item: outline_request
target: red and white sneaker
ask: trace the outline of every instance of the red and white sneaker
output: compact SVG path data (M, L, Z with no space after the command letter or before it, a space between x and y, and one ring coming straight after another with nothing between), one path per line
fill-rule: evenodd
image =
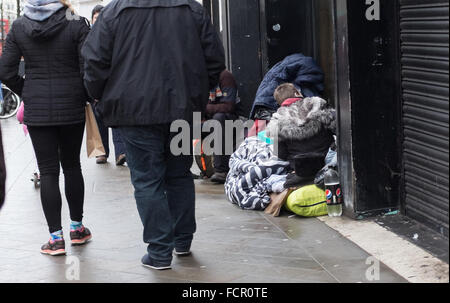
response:
M48 242L41 247L41 253L53 256L66 255L65 247L65 243L64 239L59 240L55 240L51 239Z
M85 226L80 226L82 227L75 230L71 230L70 232L71 244L74 245L82 245L88 242L92 237L92 235L89 229L84 227Z

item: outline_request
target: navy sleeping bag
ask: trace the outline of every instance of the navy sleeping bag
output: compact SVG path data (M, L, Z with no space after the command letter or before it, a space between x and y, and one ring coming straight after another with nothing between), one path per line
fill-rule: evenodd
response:
M279 107L273 96L275 89L280 85L284 83L292 83L300 89L304 97L320 96L324 89L324 74L322 70L312 58L299 53L288 56L282 61L276 64L266 75L260 85L256 95L252 110L250 115L250 119L254 119L255 107L260 106L276 111Z

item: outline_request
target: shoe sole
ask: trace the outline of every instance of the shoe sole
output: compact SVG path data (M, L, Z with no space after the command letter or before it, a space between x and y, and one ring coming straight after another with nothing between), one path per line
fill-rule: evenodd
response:
M211 179L211 182L214 183L221 184L225 184L226 181L219 180L215 179Z
M176 252L175 250L174 254L177 256L181 257L185 256L189 256L193 253L189 251L190 252Z
M82 245L86 243L92 239L92 235L88 235L90 236L86 236L86 237L81 239L71 240L71 243L73 246Z
M62 249L54 251L46 250L41 250L40 253L43 254L53 256L57 256L66 255L66 251Z
M107 164L108 163L108 159L101 159L103 160L97 159L96 162L96 164Z
M126 160L126 158L125 158L121 160L117 162L116 161L116 166L123 166L125 164Z
M144 265L144 267L156 270L166 270L171 269L171 266L161 267L157 267L145 264L142 264L143 267Z

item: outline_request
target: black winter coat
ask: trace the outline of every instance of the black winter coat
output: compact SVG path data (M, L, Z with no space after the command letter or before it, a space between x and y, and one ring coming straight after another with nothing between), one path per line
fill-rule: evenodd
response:
M69 21L66 17L66 9L63 8L44 21L35 21L23 16L15 21L7 37L0 63L0 80L22 97L25 105L24 118L24 124L31 126L67 125L85 122L85 107L88 97L83 84L83 61L80 54L82 45L90 29L87 20L83 18ZM22 55L25 61L25 79L18 76L19 65Z
M4 155L2 136L1 127L0 128L0 209L1 209L5 199L6 187L6 169Z
M284 140L280 140L278 147L278 157L283 160L290 162L291 169L295 171L295 157L300 156L305 156L313 154L317 155L321 155L324 161L334 140L332 132L324 129L311 138L303 139L298 139L288 138Z
M210 89L218 84L220 74L225 68L223 46L204 8L195 0L114 0L102 10L82 50L85 61L85 84L92 98L99 100L97 108L106 126L140 126L169 123L179 119L191 121L193 111L205 111Z

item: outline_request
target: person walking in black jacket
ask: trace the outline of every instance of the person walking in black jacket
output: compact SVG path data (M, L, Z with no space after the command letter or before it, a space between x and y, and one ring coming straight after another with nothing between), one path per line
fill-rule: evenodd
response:
M0 80L22 97L25 105L24 122L28 127L41 175L41 200L51 236L50 240L41 248L41 253L52 255L65 254L65 244L61 223L61 210L62 204L59 184L60 164L62 167L65 179L65 193L68 201L72 223L70 235L72 244L83 244L91 238L91 232L82 225L84 197L84 183L80 163L80 153L84 130L86 102L88 98L83 83L83 61L80 53L82 45L90 29L86 19L77 17L66 11L72 8L62 0L27 0L24 11L24 16L17 19L9 32L0 62ZM22 55L26 62L25 79L17 75Z
M0 209L1 209L3 205L5 200L6 188L6 171L4 155L2 139L1 125L0 127Z
M105 149L105 155L103 155L96 157L96 164L106 164L108 160L110 154L109 135L109 128L105 126L101 115L97 109L94 105L93 109L101 137L103 145ZM112 137L114 145L115 155L115 162L117 166L122 166L126 163L125 147L122 141L120 133L116 128L112 128ZM91 19L91 23L93 27L101 11L104 7L101 5L96 5L92 10Z
M195 192L191 171L193 155L174 155L170 149L170 143L175 134L170 132L171 122L181 119L192 123L194 111L204 112L210 91L218 84L220 74L225 68L223 46L204 8L195 0L114 0L103 9L86 41L82 51L85 61L85 84L92 98L100 101L97 106L107 126L119 128L125 145L138 209L144 228L144 242L148 243L148 253L142 259L143 265L155 269L167 269L171 267L172 254L188 255L196 228L195 215Z

